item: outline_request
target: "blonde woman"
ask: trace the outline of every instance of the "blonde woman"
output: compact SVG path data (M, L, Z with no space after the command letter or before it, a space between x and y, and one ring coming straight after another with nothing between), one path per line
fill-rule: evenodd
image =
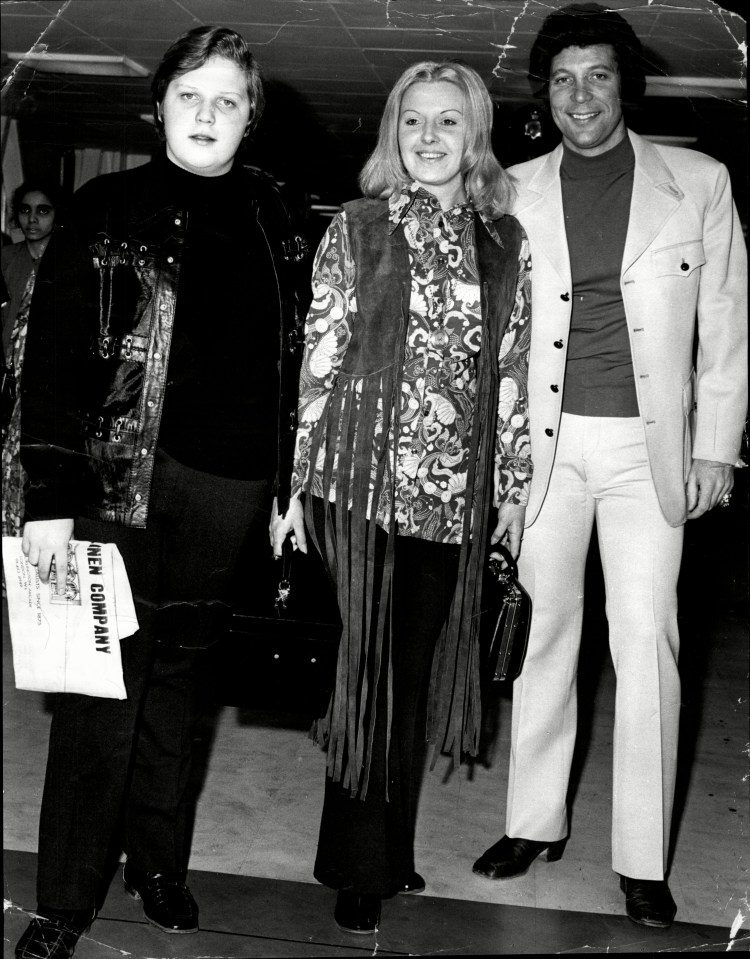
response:
M365 198L345 205L329 227L317 253L301 380L292 503L285 519L277 519L272 537L277 555L288 531L305 548L305 523L335 582L343 624L335 688L326 717L318 722L318 740L327 745L327 783L314 876L339 892L334 916L340 928L360 934L376 930L383 898L426 888L415 868L413 842L417 793L415 745L426 736L440 750L476 752L480 714L476 622L492 501L499 511L491 542L504 539L518 552L530 472L526 394L526 376L530 328L530 265L527 241L516 219L507 215L513 188L491 151L492 104L480 76L464 64L423 62L407 68L388 98L376 147L359 178Z

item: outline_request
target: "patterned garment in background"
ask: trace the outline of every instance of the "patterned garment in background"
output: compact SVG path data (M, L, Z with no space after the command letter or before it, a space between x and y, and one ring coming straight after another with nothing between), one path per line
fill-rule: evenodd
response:
M411 294L402 384L394 496L399 533L447 543L461 542L471 433L477 384L477 357L481 344L481 308L476 256L474 211L468 203L443 211L433 196L415 184L390 200L390 231L403 228L410 254ZM302 365L293 493L308 488L314 493L321 489L321 463L310 483L308 456L311 436L333 387L356 322L356 269L348 239L346 214L344 210L335 217L318 249L313 276L314 299L307 317L305 354ZM495 453L496 501L526 503L531 474L526 378L530 337L530 255L525 237L520 251L515 305L499 353L500 391ZM390 483L386 483L377 512L378 523L386 527L390 510ZM484 221L492 236L500 242L490 220ZM387 448L392 451L394 437L390 435Z
M14 321L11 337L11 360L15 376L15 398L6 434L3 439L2 462L2 536L20 536L24 510L24 485L26 478L20 459L21 413L21 378L29 314L35 279L36 271L32 269L26 284L19 309Z

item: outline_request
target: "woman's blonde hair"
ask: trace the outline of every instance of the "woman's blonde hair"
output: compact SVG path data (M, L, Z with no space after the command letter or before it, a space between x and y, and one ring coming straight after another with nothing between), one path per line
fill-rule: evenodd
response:
M402 100L407 89L415 83L449 82L457 86L463 94L465 107L465 143L462 164L466 192L476 210L494 219L509 211L515 191L511 180L500 165L492 150L491 141L492 119L492 102L482 79L474 69L458 61L422 61L408 67L395 84L388 97L380 125L377 144L360 174L359 181L364 196L386 199L413 181L403 164L398 145L398 126Z

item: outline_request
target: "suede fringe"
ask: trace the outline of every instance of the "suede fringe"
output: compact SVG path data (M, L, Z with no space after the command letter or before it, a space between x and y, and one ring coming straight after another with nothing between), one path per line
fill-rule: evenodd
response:
M337 589L342 628L334 689L326 716L316 721L311 732L316 743L327 748L327 773L334 781L338 781L356 797L366 798L377 710L377 689L384 662L387 670L387 746L389 750L392 712L392 679L390 650L391 624L391 591L396 530L395 505L392 488L395 471L395 444L388 463L388 435L398 436L400 379L393 372L402 370L405 336L399 334L396 363L367 376L347 376L340 374L320 423L338 424L338 441L319 428L310 446L310 464L317 463L321 449L325 448L322 486L325 514L325 543L320 544L312 515L312 497L306 498L306 520L314 544L323 557ZM378 599L375 603L375 518L386 481L391 485L389 529ZM335 521L330 510L330 494L337 448L335 510ZM374 439L379 398L383 398L383 432ZM371 498L370 487L373 442L377 442L377 467ZM368 523L368 506L371 501L372 523Z
M387 668L387 747L390 751L392 713L391 624L393 562L396 531L394 489L401 389L410 288L401 275L409 270L405 241L399 229L390 238L386 232L387 207L381 201L347 203L353 236L360 239L355 258L360 275L357 293L359 306L383 301L355 331L344 362L311 441L309 461L313 473L322 456L322 482L314 491L323 498L325 519L323 543L319 542L312 512L312 496L306 498L307 527L336 587L343 627L334 689L326 716L316 721L311 734L317 744L327 747L327 774L361 800L367 795L376 717L378 681L383 668ZM457 765L463 753L477 755L481 723L481 704L479 674L479 631L483 572L488 543L488 519L492 497L496 419L499 386L498 347L512 308L520 229L511 217L498 221L503 243L491 239L477 216L477 251L483 284L482 345L478 358L477 387L457 584L449 616L434 657L430 683L427 738L435 750L451 752ZM390 512L385 560L379 594L375 603L375 521L386 483L390 492ZM383 407L382 432L374 436L379 400ZM362 366L362 356L379 357L374 371ZM330 493L335 478L335 519L331 509ZM369 278L371 289L360 288L361 277ZM389 462L388 435L394 438ZM378 465L372 478L373 459Z

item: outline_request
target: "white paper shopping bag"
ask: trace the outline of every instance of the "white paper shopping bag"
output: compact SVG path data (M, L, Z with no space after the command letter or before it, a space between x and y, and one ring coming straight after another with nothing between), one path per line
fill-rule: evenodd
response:
M40 581L37 569L29 564L21 549L22 540L17 537L3 537L3 562L7 592L16 688L50 692L71 692L116 699L127 699L123 680L120 641L138 630L138 624L130 587L121 554L115 545L73 540L69 544L65 594L58 596L55 589L56 574L54 570L47 585Z

